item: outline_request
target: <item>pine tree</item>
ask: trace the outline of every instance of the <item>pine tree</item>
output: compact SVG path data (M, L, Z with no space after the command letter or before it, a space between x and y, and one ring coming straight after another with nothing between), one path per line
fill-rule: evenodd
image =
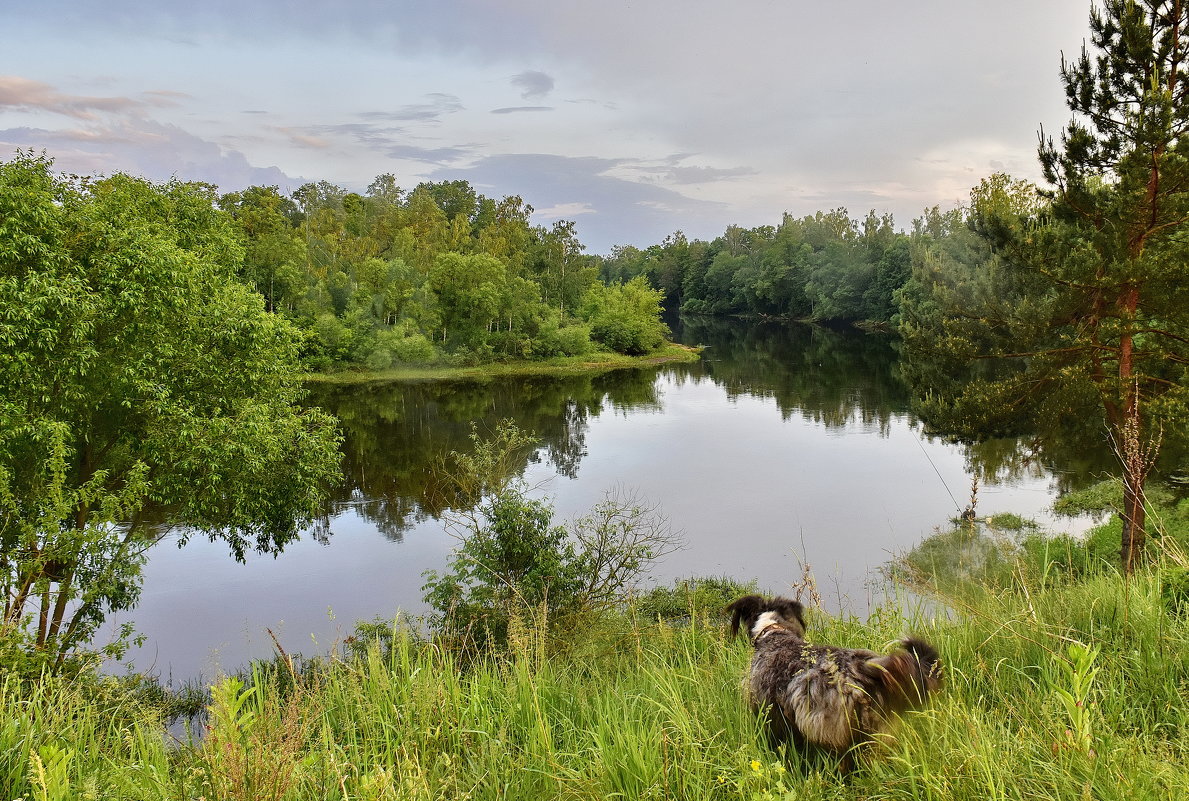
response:
M911 352L969 368L974 380L949 383L945 370L918 370L924 416L934 427L969 438L1047 431L1106 439L1119 461L1123 480L1121 564L1130 573L1142 555L1145 539L1144 485L1162 446L1184 443L1189 415L1186 367L1189 363L1189 227L1189 88L1185 63L1189 50L1189 0L1108 0L1091 11L1091 40L1074 61L1062 60L1061 73L1073 119L1056 141L1041 132L1039 154L1045 178L1054 187L1033 204L1024 188L997 175L974 191L967 224L990 248L977 269L938 271L937 246L920 247L910 288L927 294L928 302L905 303L912 293L902 292L903 328Z
M1089 264L1058 271L1054 277L1072 279L1069 289L1082 297L1082 334L1115 449L1121 461L1124 481L1122 565L1129 572L1142 552L1145 538L1144 481L1160 437L1161 407L1183 393L1182 370L1169 371L1169 363L1184 365L1187 328L1184 282L1186 223L1189 217L1189 81L1185 71L1189 50L1189 3L1179 0L1110 0L1091 11L1091 48L1084 46L1078 60L1061 64L1068 105L1075 115L1057 144L1042 135L1039 155L1046 180L1056 186L1054 209L1078 228L1089 247ZM1069 262L1082 255L1075 252L1066 257Z

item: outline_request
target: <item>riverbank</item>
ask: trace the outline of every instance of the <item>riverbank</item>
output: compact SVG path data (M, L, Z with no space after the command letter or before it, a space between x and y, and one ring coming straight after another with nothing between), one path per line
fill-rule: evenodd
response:
M752 650L744 640L729 638L715 602L691 596L681 617L662 618L648 605L590 617L564 635L547 638L533 627L518 628L507 651L471 662L400 627L365 630L336 657L300 666L283 657L255 669L250 688L231 678L216 685L203 742L168 743L159 713L138 699L85 682L44 681L31 689L14 679L0 681L0 707L12 712L0 721L0 786L13 798L431 799L668 798L838 800L855 798L908 799L1179 799L1189 796L1189 628L1182 597L1168 590L1174 558L1125 580L1108 565L1071 557L1079 543L1058 539L1042 550L1017 549L1013 570L970 579L960 594L945 596L950 615L896 602L879 607L865 620L809 612L812 640L880 649L910 631L936 644L945 663L945 687L928 709L909 715L866 753L859 770L844 780L825 762L786 759L768 749L739 687Z
M334 384L357 384L377 382L477 379L505 376L564 375L595 374L614 370L647 367L665 363L698 361L703 349L672 343L651 353L639 356L629 356L612 352L600 352L571 357L561 357L537 361L497 362L471 366L427 365L399 367L377 371L346 369L339 371L303 374L302 380L311 383Z

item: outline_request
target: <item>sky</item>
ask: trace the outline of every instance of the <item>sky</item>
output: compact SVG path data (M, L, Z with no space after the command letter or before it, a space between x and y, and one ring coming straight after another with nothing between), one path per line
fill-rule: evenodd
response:
M844 206L853 217L890 213L902 229L928 207L961 205L980 179L998 171L1039 182L1037 130L1058 132L1070 118L1059 79L1060 54L1077 54L1088 31L1089 0L430 0L0 0L0 160L22 149L48 152L62 172L209 181L227 192L260 183L291 191L307 181L325 180L357 192L385 172L408 190L420 182L463 179L489 198L518 195L535 208L534 223L573 220L588 252L606 254L616 245L648 246L679 230L691 238L712 239L730 225L777 225L785 211L797 217Z

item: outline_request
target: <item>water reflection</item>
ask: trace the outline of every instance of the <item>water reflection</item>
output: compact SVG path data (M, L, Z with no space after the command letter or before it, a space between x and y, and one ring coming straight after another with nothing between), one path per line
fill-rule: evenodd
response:
M782 593L801 578L801 559L812 563L830 607L864 613L870 572L916 543L965 505L972 473L981 476L980 512L1036 515L1049 505L1056 478L1048 471L1054 451L1028 453L1013 442L988 443L972 450L923 435L900 380L895 344L889 338L810 327L689 318L675 328L684 342L709 345L702 362L618 371L598 376L411 383L315 388L310 399L343 420L345 476L318 536L292 544L279 558L251 558L242 566L227 558L225 550L196 538L182 550L160 546L151 553L141 606L130 616L151 641L136 657L138 665L187 676L270 654L269 626L290 650L322 649L349 633L355 620L424 610L421 573L443 568L453 544L438 520L449 500L435 467L450 450L469 450L472 423L482 432L508 417L541 440L511 468L553 501L560 522L585 512L617 485L637 491L662 509L685 538L685 550L670 556L653 573L658 582L693 575L730 575Z
M513 419L522 430L534 432L540 446L511 466L513 475L521 475L529 465L545 461L559 476L576 479L585 450L585 438L590 419L610 410L633 411L661 410L654 369L617 371L598 376L507 378L497 380L395 383L342 387L316 387L307 401L331 411L342 421L345 482L336 489L331 503L335 513L349 507L376 526L389 539L400 542L407 527L441 515L450 505L449 483L440 466L450 451L467 452L471 447L472 424L482 436L502 420Z
M468 452L473 425L482 435L507 418L536 435L540 446L510 466L515 476L540 463L568 480L578 478L591 419L607 413L664 413L663 384L676 388L704 383L723 388L728 399L761 398L774 400L782 420L797 419L838 431L859 430L887 437L895 420L921 431L911 416L909 391L900 377L897 341L891 336L809 326L685 316L673 328L682 342L707 346L701 362L615 372L595 376L533 377L312 387L308 402L330 410L342 421L345 481L334 492L330 516L351 508L390 540L400 542L408 528L443 515L451 500L441 466L449 451ZM1062 491L1110 468L1109 463L1078 455L1077 447L1062 448L1062 442L1024 442L1010 438L965 446L966 469L984 484L1040 479L1052 474Z
M885 335L835 330L819 326L766 323L743 323L737 320L705 317L682 317L679 329L683 342L709 345L702 363L690 368L691 374L708 378L724 388L730 397L745 395L774 398L784 420L798 414L805 420L837 428L858 423L885 432L892 415L906 412L909 404L907 389L900 379L894 338Z

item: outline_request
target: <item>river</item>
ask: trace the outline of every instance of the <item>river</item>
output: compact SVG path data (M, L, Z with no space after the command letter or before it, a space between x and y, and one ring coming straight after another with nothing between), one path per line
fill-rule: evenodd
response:
M657 508L681 534L683 547L653 568L650 582L697 575L728 575L776 591L787 590L809 564L828 607L863 615L879 595L878 568L892 556L910 548L969 503L972 478L979 474L978 513L1010 511L1041 519L1053 528L1070 526L1045 514L1058 488L1072 477L1026 459L1015 443L991 443L975 451L925 436L899 380L895 342L888 337L802 326L686 318L675 332L682 342L707 345L702 361L578 377L399 383L314 388L309 399L343 420L345 478L324 520L277 557L250 556L245 565L234 562L224 546L195 537L182 549L163 541L149 555L140 606L105 626L131 620L147 640L128 654L133 667L176 679L213 676L272 653L271 629L288 651L309 654L325 652L351 633L355 620L390 619L399 611L423 613L422 571L444 568L454 541L444 529L441 459L449 450L466 450L473 424L482 434L506 418L539 436L539 447L515 468L538 495L551 499L561 522L583 513L610 491L635 492Z

